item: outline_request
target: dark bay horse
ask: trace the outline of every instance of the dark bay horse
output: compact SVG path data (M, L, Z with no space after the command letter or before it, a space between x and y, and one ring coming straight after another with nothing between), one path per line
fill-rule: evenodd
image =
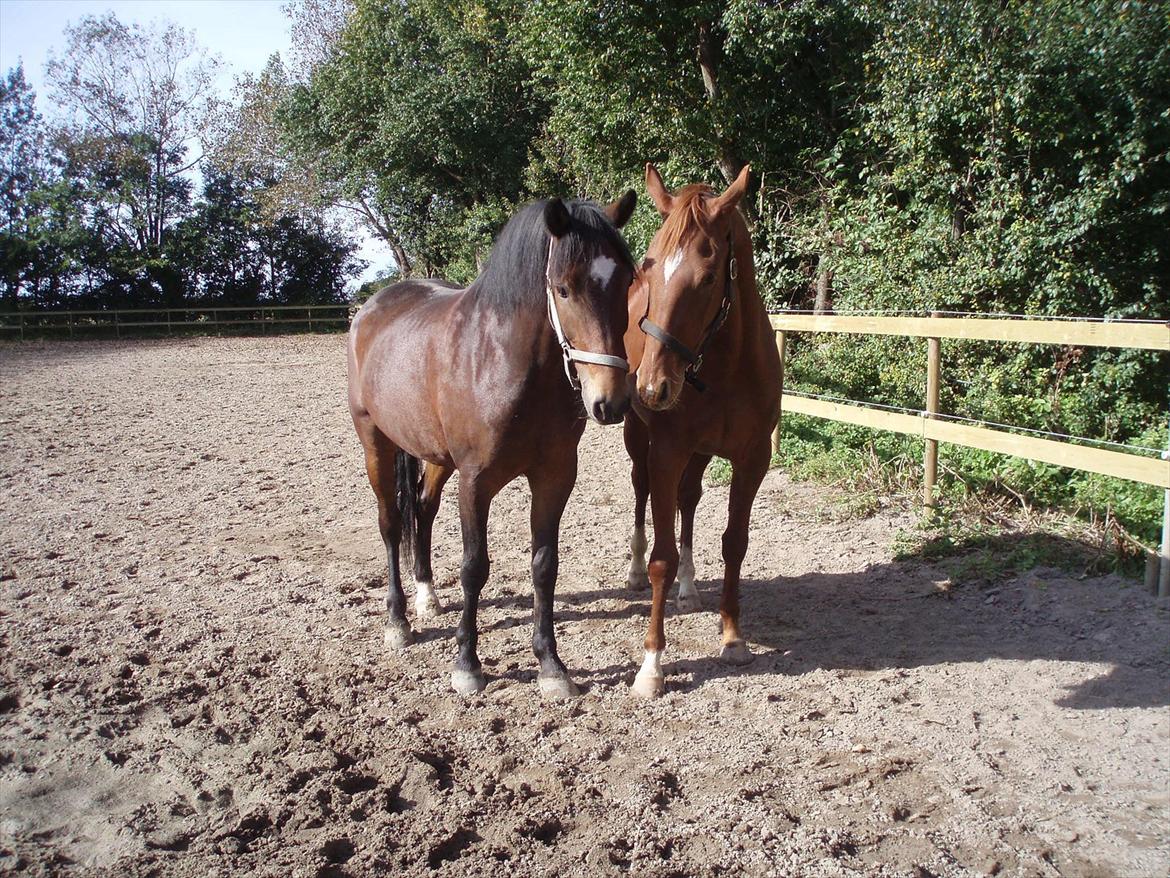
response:
M365 453L367 474L377 500L379 525L387 553L389 573L385 643L395 649L413 642L399 571L399 543L413 556L416 615L422 619L441 610L431 582L431 530L444 483L459 470L459 513L463 538L461 577L463 606L452 686L463 695L479 692L486 686L477 652L477 606L488 573L487 524L491 500L511 479L526 475L531 489L532 577L535 591L533 649L540 663L540 691L559 698L577 691L557 653L553 623L553 595L557 573L559 521L576 479L578 446L586 415L602 423L618 423L629 406L628 366L624 346L627 293L636 268L618 229L630 216L637 196L632 191L606 209L590 202L553 199L525 206L508 222L495 244L484 272L464 291L438 281L408 280L381 290L360 309L351 325L348 350L349 407Z
M635 501L635 523L631 543L630 586L644 587L648 578L653 593L644 664L634 679L633 692L653 698L665 689L661 661L665 643L664 619L666 591L679 576L678 608L685 611L699 608L691 550L695 510L702 492L702 475L713 454L728 459L733 467L727 526L721 541L725 566L721 604L722 660L739 664L752 660L739 628L739 584L741 565L746 553L751 506L770 461L770 436L780 413L780 362L766 310L757 290L750 233L737 207L747 188L749 170L745 167L733 184L718 196L706 185L690 185L671 195L654 166L646 165L646 188L665 221L655 236L630 293L626 348L637 369L634 411L626 417L624 439L631 458ZM654 542L646 567L645 505L651 499ZM681 513L680 550L675 547L675 510Z

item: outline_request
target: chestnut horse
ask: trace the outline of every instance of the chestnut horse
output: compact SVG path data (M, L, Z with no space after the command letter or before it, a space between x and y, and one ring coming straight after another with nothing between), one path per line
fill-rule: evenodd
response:
M552 200L527 205L510 220L495 243L485 270L465 291L431 280L407 280L378 291L353 318L348 344L349 408L365 453L367 474L377 500L379 527L386 548L389 574L386 644L397 649L413 642L399 570L399 543L413 558L416 617L424 618L442 610L431 585L431 531L443 486L454 470L460 473L458 492L463 544L461 578L463 605L452 685L462 695L483 691L485 682L477 652L477 606L488 573L487 524L491 500L512 479L526 475L531 489L531 568L535 594L533 648L540 665L540 691L555 698L575 695L577 691L557 653L552 619L560 519L576 479L577 451L586 415L602 423L618 423L629 406L628 366L624 348L627 292L636 269L618 229L632 212L636 196L632 190L605 210L590 202Z
M719 196L705 185L690 185L671 195L654 166L646 165L646 188L665 221L652 241L630 295L626 348L637 367L634 412L626 417L624 438L631 460L636 505L628 584L634 587L652 586L652 603L644 663L634 679L633 692L651 698L664 691L663 667L665 595L678 574L680 611L699 608L691 549L695 510L702 492L702 475L713 454L729 459L732 469L727 528L721 540L725 566L721 604L722 660L742 665L752 658L739 630L739 585L741 564L746 553L751 506L770 461L770 436L780 413L780 362L766 310L757 290L749 230L737 206L748 187L747 169ZM645 505L651 499L654 543L646 566ZM680 549L674 547L676 509L681 513Z

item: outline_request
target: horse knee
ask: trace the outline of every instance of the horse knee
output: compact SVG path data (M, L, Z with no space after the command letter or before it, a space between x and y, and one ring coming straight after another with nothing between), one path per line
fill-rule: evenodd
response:
M489 576L490 561L485 552L465 555L461 568L461 581L465 588L472 588L477 590L483 586Z

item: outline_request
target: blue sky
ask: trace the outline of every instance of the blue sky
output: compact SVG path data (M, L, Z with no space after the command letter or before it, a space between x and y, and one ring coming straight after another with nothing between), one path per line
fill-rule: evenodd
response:
M283 0L0 0L0 75L23 61L26 79L37 93L38 107L44 112L48 100L43 70L51 51L60 52L64 45L63 32L66 25L88 15L99 16L110 10L126 25L169 20L194 33L197 43L222 59L223 65L218 87L224 96L229 96L235 77L247 72L259 73L275 51L287 58L290 42L289 22L281 10ZM372 278L375 270L392 262L387 246L366 238L358 255L371 263L361 280Z
M146 25L155 20L170 20L195 33L197 42L224 61L224 72L219 86L225 93L229 92L234 76L247 72L259 72L274 51L286 55L290 44L289 23L281 11L281 0L0 0L0 70L7 71L23 59L26 77L43 100L44 96L44 66L52 49L59 53L64 45L63 32L66 25L88 15L99 16L110 10L123 22Z

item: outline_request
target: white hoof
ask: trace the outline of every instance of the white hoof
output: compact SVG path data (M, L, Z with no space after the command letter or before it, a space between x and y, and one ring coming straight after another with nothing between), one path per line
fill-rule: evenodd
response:
M456 670L452 674L451 683L454 690L460 695L469 696L482 692L486 686L486 682L482 672L475 672Z
M627 581L629 588L636 590L646 590L649 586L648 573L644 570L637 570L631 569L628 574Z
M634 695L646 699L653 699L661 696L664 691L664 678L661 674L657 675L640 672L636 675L631 691Z
M556 700L574 698L580 694L579 687L565 674L564 676L538 676L537 680L540 692L543 697Z
M414 642L414 634L406 620L401 622L388 622L384 630L384 643L387 648L396 650L405 648Z
M680 590L676 600L676 607L679 613L685 614L700 611L702 608L702 602L697 592L693 592L685 593Z
M744 641L740 640L736 640L723 646L721 650L719 658L725 663L733 665L746 665L752 661L754 657L750 649Z
M415 614L418 619L428 619L438 617L443 611L443 605L433 590L429 588L424 589L420 587L415 596Z

